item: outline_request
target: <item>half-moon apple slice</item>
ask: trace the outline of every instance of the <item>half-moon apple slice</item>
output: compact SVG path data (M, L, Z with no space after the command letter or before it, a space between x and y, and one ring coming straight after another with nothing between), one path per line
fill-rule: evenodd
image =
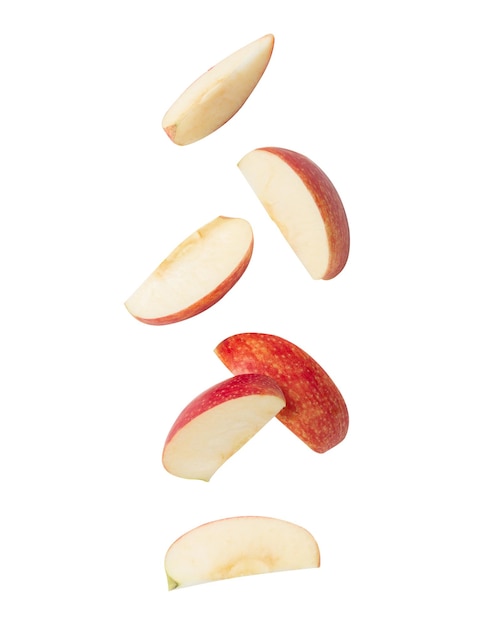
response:
M218 468L234 454L285 406L284 395L275 381L266 376L258 374L244 374L227 379L217 384L200 394L187 405L174 423L166 439L163 451L163 464L166 470L172 474L184 478L208 481Z
M140 321L154 325L162 325L180 321L196 315L210 307L223 297L241 277L249 263L253 248L253 233L250 225L245 219L219 216L192 234L175 249L140 286L125 303L127 310Z
M290 522L270 517L244 516L216 520L194 528L176 540L167 551L164 564L167 577L169 590L192 585L250 575L320 567L320 552L316 541L309 531L302 527Z
M221 342L215 349L215 353L230 371L236 375L244 373L259 373L270 377L275 380L283 391L287 405L278 413L277 418L314 451L324 453L342 441L347 433L349 421L347 406L338 388L321 366L306 352L294 344L278 336L261 333L244 333L231 336Z
M263 74L269 62L274 47L274 38L272 34L268 34L238 50L211 68L188 87L167 111L162 121L163 128L171 140L178 145L186 145L197 141L214 132L232 118L243 105L253 91Z
M350 242L349 227L345 211L338 193L329 178L317 165L304 155L287 149L274 147L266 147L253 150L244 156L238 163L238 167L263 205L313 279L331 279L338 275L344 267L348 259Z

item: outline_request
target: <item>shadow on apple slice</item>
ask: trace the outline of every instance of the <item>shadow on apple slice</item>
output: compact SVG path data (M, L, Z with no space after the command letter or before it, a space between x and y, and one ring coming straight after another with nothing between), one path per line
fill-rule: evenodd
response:
M273 34L268 34L240 49L218 63L201 76L185 90L164 115L162 125L169 138L178 145L186 145L197 141L214 132L233 117L249 97L265 71L273 51L274 39Z
M213 386L191 401L181 413L173 425L166 439L163 451L163 465L168 472L179 477L209 481L218 468L236 452L285 406L284 396L278 384L269 377L259 374L244 374L227 379Z
M153 325L163 325L181 321L196 315L210 307L223 297L241 277L250 262L253 249L253 233L250 225L245 219L219 216L192 234L173 251L140 286L125 303L127 310L139 321Z
M275 518L255 516L244 516L223 519L210 522L194 528L176 540L167 551L164 564L167 577L169 590L209 582L251 575L311 568L318 568L320 564L320 552L316 541L309 531L293 523Z
M307 157L299 153L282 148L266 147L251 151L239 161L238 167L262 204L312 278L325 280L334 278L342 271L348 259L350 243L349 225L342 202L333 184L323 171Z
M284 394L287 405L277 414L277 418L314 451L324 453L342 441L347 433L349 421L347 406L338 388L326 372L310 355L294 344L278 336L261 333L245 333L234 335L224 340L216 347L215 352L227 368L235 375L247 373L256 373L268 376L277 382Z

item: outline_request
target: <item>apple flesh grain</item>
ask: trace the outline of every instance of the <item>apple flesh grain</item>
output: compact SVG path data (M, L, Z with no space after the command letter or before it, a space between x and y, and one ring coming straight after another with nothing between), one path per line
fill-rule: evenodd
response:
M162 126L168 136L175 144L186 145L200 140L218 129L236 114L251 94L262 76L269 62L274 47L274 36L269 34L247 45L218 63L189 86L164 115Z
M306 529L290 522L274 518L254 516L244 516L213 521L195 528L182 536L171 545L165 556L165 566L169 589L243 576L273 572L311 568L318 568L320 564L320 554L316 540Z
M161 325L180 321L196 315L210 307L223 297L241 277L249 263L253 248L253 234L251 226L245 219L220 216L191 235L176 248L139 287L125 303L127 310L138 320L148 324Z
M342 441L347 434L349 419L347 407L339 389L321 366L308 354L294 344L278 336L259 333L245 333L233 335L221 342L215 349L215 353L233 374L258 373L271 377L278 383L284 394L287 405L278 413L277 418L313 450L320 453L324 453Z
M333 184L323 171L307 157L299 153L282 148L268 147L254 150L244 156L238 163L238 167L263 205L313 279L331 279L338 275L344 267L348 259L350 243L349 227L343 204Z
M218 468L238 450L285 406L284 395L275 381L266 376L258 374L246 374L230 378L208 389L193 400L181 413L173 425L166 439L163 452L163 465L168 472L179 477L208 481Z

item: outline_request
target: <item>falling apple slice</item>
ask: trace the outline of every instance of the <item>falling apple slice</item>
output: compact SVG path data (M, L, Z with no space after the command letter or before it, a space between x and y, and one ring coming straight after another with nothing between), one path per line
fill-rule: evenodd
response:
M127 310L138 320L148 324L161 325L180 321L196 315L210 307L223 297L241 277L249 263L253 248L253 235L251 226L245 219L219 216L192 234L175 249L139 287L125 303Z
M253 372L269 376L278 383L284 394L287 404L276 417L313 450L320 453L324 453L342 441L347 434L349 419L348 412L344 399L335 384L321 366L308 354L294 344L278 336L259 333L245 333L233 335L221 342L215 349L215 353L232 373L236 375Z
M172 474L184 478L208 481L218 468L236 452L285 406L284 395L276 382L266 376L255 374L245 374L230 378L208 389L193 400L181 413L173 425L166 439L163 452L163 464L166 470Z
M220 62L200 77L186 89L165 114L162 122L163 128L172 141L179 145L186 145L197 141L214 132L232 118L243 105L253 91L263 74L269 62L274 47L274 36L269 34L245 46Z
M342 202L333 184L323 171L307 157L296 152L281 148L267 147L253 150L244 156L238 163L238 167L263 205L313 279L331 279L338 275L344 267L348 259L350 242L348 222Z
M243 576L273 572L311 568L318 568L320 564L320 555L317 543L309 531L293 523L274 518L254 516L244 516L213 521L197 527L183 535L170 546L165 557L165 567L169 589Z

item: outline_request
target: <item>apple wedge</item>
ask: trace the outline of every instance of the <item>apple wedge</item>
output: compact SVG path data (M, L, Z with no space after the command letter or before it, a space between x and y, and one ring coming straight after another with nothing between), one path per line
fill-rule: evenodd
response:
M169 590L209 582L256 574L311 568L318 568L320 564L320 552L316 541L309 531L293 523L274 518L255 516L245 516L216 520L197 527L178 538L167 551L164 564L167 577Z
M307 157L299 153L284 148L266 147L253 150L244 156L238 163L238 167L267 211L313 279L331 279L338 275L346 264L349 253L350 239L348 222L342 202L333 184L323 171Z
M277 418L313 450L320 453L324 453L342 441L347 433L349 420L348 411L344 400L338 388L320 365L308 354L294 344L278 336L260 333L245 333L233 335L221 342L215 349L215 353L233 374L258 373L268 376L277 382L284 394L287 405L278 413Z
M274 39L273 34L268 34L240 49L214 66L189 86L167 111L162 121L163 128L171 140L177 145L186 145L197 141L214 132L232 118L243 105L254 89L265 71L273 51Z
M196 315L210 307L223 297L240 278L248 266L253 251L253 233L250 225L245 219L219 216L192 234L175 249L138 288L125 303L127 310L139 321L154 325L162 325L177 322Z
M163 465L168 472L179 477L208 481L218 468L236 452L285 406L284 395L275 381L266 376L258 374L243 374L226 380L215 385L191 401L181 413L173 425L166 439L163 452Z

